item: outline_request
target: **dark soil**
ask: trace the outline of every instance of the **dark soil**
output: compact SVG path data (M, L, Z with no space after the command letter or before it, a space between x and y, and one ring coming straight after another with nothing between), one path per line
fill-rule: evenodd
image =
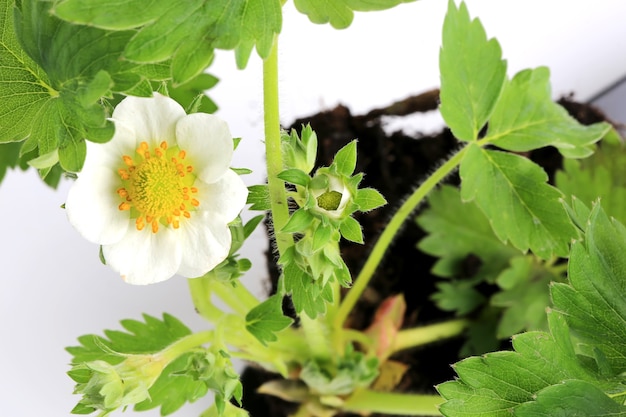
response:
M413 96L384 108L372 110L365 115L353 116L348 108L341 106L294 122L292 127L299 131L303 124L310 123L319 139L318 164L328 166L337 150L358 137L358 159L356 171L366 173L361 186L378 189L389 202L387 206L357 217L363 228L366 245L360 245L342 241L341 250L345 261L355 278L374 243L389 219L408 194L460 145L446 128L432 136L408 136L401 131L388 135L383 131L381 116L403 116L413 113L435 110L438 105L438 89L417 96ZM425 233L410 219L395 241L349 319L348 326L361 330L368 327L377 306L388 296L404 293L407 305L404 327L408 328L452 318L451 314L438 309L429 298L434 291L437 278L429 273L435 259L419 251L415 246ZM459 337L400 353L392 358L411 366L395 390L406 392L435 393L433 386L455 377L450 365L458 360L463 338ZM297 406L267 395L256 394L255 390L262 382L280 377L249 367L241 376L244 387L244 407L254 417L270 416L281 417L295 411ZM601 112L587 105L575 102L570 96L559 101L572 115L584 124L606 120ZM560 154L553 147L531 152L528 156L543 167L551 178L561 164ZM277 275L274 260L268 254L272 282L276 283ZM454 173L445 181L458 185L458 176ZM472 272L472 261L468 259L466 271L469 276ZM506 348L509 343L504 343L499 348Z

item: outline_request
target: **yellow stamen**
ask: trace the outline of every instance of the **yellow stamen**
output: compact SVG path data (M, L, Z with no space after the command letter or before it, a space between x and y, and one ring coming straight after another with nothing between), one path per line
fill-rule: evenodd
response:
M124 185L115 191L123 201L119 205L119 210L130 211L130 218L135 218L135 225L137 230L141 231L149 224L153 233L157 233L161 226L179 229L182 217L191 218L192 214L200 204L200 199L190 197L191 193L198 194L198 188L193 186L196 176L192 173L194 169L192 165L179 162L187 156L185 150L178 150L177 154L169 159L165 158L168 147L167 141L163 141L151 150L147 142L141 142L136 149L137 156L133 159L129 154L121 156L124 166L117 171ZM187 200L191 208L187 209Z

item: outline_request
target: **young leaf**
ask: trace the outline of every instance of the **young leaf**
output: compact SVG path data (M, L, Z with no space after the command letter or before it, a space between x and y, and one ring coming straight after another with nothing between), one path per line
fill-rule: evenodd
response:
M281 231L290 233L297 232L302 232L308 228L311 224L314 218L307 210L302 209L298 209L291 215L288 221L284 226Z
M138 32L128 43L124 55L128 60L145 63L159 62L172 58L173 74L175 83L183 83L206 68L213 54L213 49L232 49L239 48L237 61L240 68L244 67L253 45L262 58L268 57L276 35L280 32L282 24L281 2L277 0L195 0L184 2L172 2L168 0L150 0L148 4L143 1L132 0L120 3L100 2L81 0L65 0L56 5L54 11L61 18L69 21L112 30L124 30L140 28Z
M442 46L439 58L441 80L440 101L441 99L440 112L456 138L465 141L477 140L479 133L489 118L499 97L506 78L506 62L501 59L501 48L496 39L487 40L485 30L478 19L471 20L466 5L462 2L457 10L453 0L449 0L448 9L443 26Z
M394 7L402 3L409 2L415 0L295 0L295 6L301 13L306 14L313 23L320 24L330 23L335 29L343 29L348 27L352 23L354 16L354 11L365 11L382 10Z
M277 341L276 333L288 327L293 321L282 313L282 297L276 294L271 297L248 312L246 316L246 329L258 339L264 346L269 342Z
M464 201L474 200L489 219L496 235L503 241L510 241L512 245L525 252L530 249L538 256L545 259L555 256L567 257L569 243L577 235L560 202L562 196L560 192L546 183L548 177L541 168L526 158L513 154L483 149L475 145L471 145L461 165L460 174L462 179L461 196Z
M505 86L489 121L489 127L485 140L499 147L509 150L519 152L527 151L550 145L555 146L565 156L571 158L589 156L593 151L593 144L605 135L610 127L607 123L600 123L589 126L583 126L568 114L566 110L552 100L548 68L541 67L533 70L528 69L520 72L509 82Z

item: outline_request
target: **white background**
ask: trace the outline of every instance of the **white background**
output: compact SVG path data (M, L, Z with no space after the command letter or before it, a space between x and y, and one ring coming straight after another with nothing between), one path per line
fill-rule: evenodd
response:
M0 191L0 416L67 416L79 397L71 395L73 383L65 374L70 356L63 350L81 335L118 327L119 319L140 318L142 313L159 316L164 312L172 313L196 331L206 326L194 313L185 280L177 277L164 283L146 287L134 287L123 283L117 274L99 263L97 246L84 241L69 225L61 208L71 182L64 180L56 191L45 186L33 172L8 172ZM296 13L291 2L285 6L283 34L280 43L280 65L282 120L286 126L296 118L334 107L339 102L347 105L357 114L438 86L438 52L441 26L447 3L443 0L422 0L382 12L357 14L351 28L342 31L309 23L305 17ZM523 68L545 65L551 67L554 97L574 92L577 99L585 100L614 82L626 73L626 2L615 0L582 1L576 0L466 0L471 15L480 17L489 35L499 39L511 75ZM219 53L211 71L222 80L209 94L220 106L219 114L229 122L234 136L243 137L233 165L253 167L256 173L245 178L249 185L263 180L261 62L255 54L246 71L236 71L232 52ZM243 279L259 296L264 293L265 272L262 253L267 244L260 232L246 246L244 255L250 257L257 267ZM210 404L202 401L184 408L175 415L196 416ZM144 412L143 416L157 416L158 412Z

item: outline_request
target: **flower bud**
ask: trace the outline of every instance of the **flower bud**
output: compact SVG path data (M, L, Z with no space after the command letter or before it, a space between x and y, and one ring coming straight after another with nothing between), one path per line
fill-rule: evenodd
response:
M68 373L77 383L74 392L83 396L79 403L82 408L86 407L95 410L103 410L106 414L116 409L141 402L149 398L148 390L155 382L169 362L162 354L146 354L144 355L127 355L121 363L114 365L102 360L93 361L74 366Z

